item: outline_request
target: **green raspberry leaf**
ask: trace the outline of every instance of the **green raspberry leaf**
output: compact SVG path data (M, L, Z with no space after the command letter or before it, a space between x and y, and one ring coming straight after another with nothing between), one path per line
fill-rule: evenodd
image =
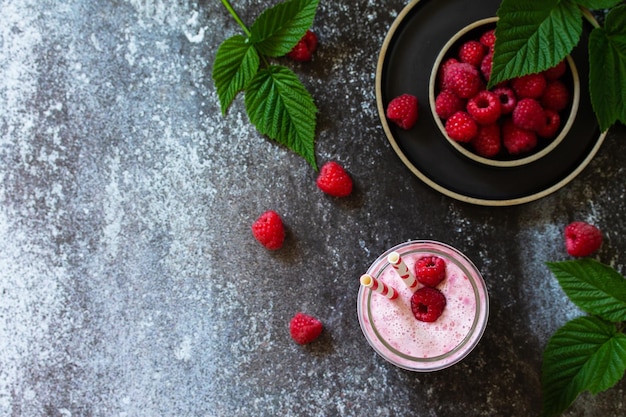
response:
M590 258L572 261L552 262L546 264L556 277L559 283L572 302L588 313L599 316L606 320L613 322L626 321L626 279L612 268Z
M572 320L556 331L548 343L543 353L542 376L542 386L543 398L542 417L559 415L568 408L580 393L587 390L594 394L608 389L615 385L623 376L626 369L626 335L617 331L615 325L596 317L585 316Z
M238 93L243 90L256 73L258 71L260 59L258 54L253 46L244 35L235 35L222 43L218 49L214 63L212 73L212 77L215 83L222 112L224 115L228 108Z
M258 17L250 28L251 38L257 49L263 55L274 57L278 57L287 54L297 43L311 26L315 16L319 0L288 0L266 10Z
M614 8L607 15L604 28L597 28L592 31L589 40L589 60L590 68L589 83L592 105L600 126L600 131L605 131L617 121L626 123L626 107L624 93L626 89L626 4Z
M259 131L287 147L303 157L313 168L317 169L314 152L314 141L317 109L311 96L293 71L283 66L271 66L266 69L259 71L247 87L245 93L245 104L249 118Z
M528 74L540 72L555 66L569 54L579 41L582 31L582 12L576 3L572 0L503 0L497 12L499 19L496 25L496 36L497 40L493 58L492 71L488 89L503 81Z
M597 10L608 9L613 7L622 2L624 0L576 0L576 3L582 6L591 10Z

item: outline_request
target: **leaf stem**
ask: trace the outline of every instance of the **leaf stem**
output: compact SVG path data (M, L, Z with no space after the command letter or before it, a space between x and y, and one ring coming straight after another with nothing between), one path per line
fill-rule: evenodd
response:
M228 0L221 0L221 1L224 6L229 12L236 22L240 25L244 32L249 38L251 34L251 33L247 27L244 23L240 18L234 9L231 5Z
M583 16L594 28L600 28L600 24L599 23L587 7L580 6Z

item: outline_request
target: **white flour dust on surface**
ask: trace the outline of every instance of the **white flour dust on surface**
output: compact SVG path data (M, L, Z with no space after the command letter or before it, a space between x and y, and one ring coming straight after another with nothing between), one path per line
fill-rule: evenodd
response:
M18 228L13 228L3 209L0 213L0 234L4 242L0 247L0 292L2 299L0 306L0 349L2 356L0 363L0 415L11 415L13 397L35 399L36 393L26 385L16 385L17 381L26 380L30 362L43 362L52 365L54 361L53 354L49 349L34 349L35 346L41 346L50 342L50 333L56 325L54 317L58 316L63 308L62 291L57 282L58 278L63 275L63 271L51 269L47 263L52 255L43 249L29 244L31 237Z
M184 32L189 42L194 43L199 43L203 41L206 28L205 26L200 26L199 20L198 18L199 14L197 11L193 11L191 16L185 23L183 27Z
M140 17L155 21L161 24L166 24L176 28L180 28L189 42L194 43L199 43L203 41L207 26L201 26L200 15L197 9L198 5L194 2L175 2L164 0L128 0L131 5L136 9Z
M129 0L130 4L137 9L137 10L141 15L161 23L174 23L178 21L180 14L178 13L180 10L179 2L174 2L166 0Z
M7 123L8 133L0 136L1 144L11 140L14 135L29 135L34 126L36 116L32 110L28 110L28 103L36 93L38 73L36 68L32 64L33 49L41 41L42 36L34 23L34 18L29 10L29 1L18 4L10 3L2 7L3 11L0 17L0 76L0 108L2 108L3 120ZM26 157L28 150L24 149L21 157Z
M42 249L29 245L28 231L21 229L14 221L21 215L6 208L8 196L6 188L1 187L0 194L0 292L2 299L0 306L0 349L3 353L0 363L0 415L11 415L11 398L16 395L31 398L37 396L33 391L15 392L14 382L25 379L25 362L29 355L35 354L29 350L30 341L39 340L49 331L50 319L61 305L57 297L58 289L52 278L41 282L40 277L53 275L54 271L48 269ZM43 37L34 23L35 18L30 12L30 1L18 2L2 2L2 13L0 17L0 105L4 127L0 140L0 161L5 161L14 137L31 135L38 116L27 104L36 93L38 73L32 64L33 49ZM17 155L24 166L36 158L30 147L23 143ZM27 205L33 206L36 202L28 200Z
M187 362L191 359L193 351L192 341L191 337L185 336L178 347L175 352L176 359Z
M561 224L552 222L540 222L536 224L525 224L517 237L519 251L518 256L527 258L522 261L528 266L522 271L523 276L517 277L520 281L520 293L528 310L527 318L538 339L546 342L556 329L569 320L583 314L567 297L561 288L557 280L546 265L546 262L559 261L569 259L564 248L563 228Z

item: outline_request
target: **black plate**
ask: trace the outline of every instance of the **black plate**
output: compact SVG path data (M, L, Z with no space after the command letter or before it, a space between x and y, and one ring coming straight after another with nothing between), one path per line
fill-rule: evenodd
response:
M448 40L458 31L476 20L495 16L501 0L483 0L479 2L463 0L414 0L397 16L386 37L379 57L376 75L376 91L378 111L388 140L405 165L419 178L431 187L452 198L479 205L504 206L526 203L543 197L563 187L584 169L600 147L605 135L601 134L591 106L588 88L588 56L587 47L589 28L585 27L579 45L571 52L581 80L579 110L570 132L560 145L549 154L537 161L523 166L502 168L483 165L464 157L448 143L439 130L429 109L428 92L430 72L439 52ZM416 95L420 103L419 120L411 130L406 131L386 122L385 106L393 98L404 93Z

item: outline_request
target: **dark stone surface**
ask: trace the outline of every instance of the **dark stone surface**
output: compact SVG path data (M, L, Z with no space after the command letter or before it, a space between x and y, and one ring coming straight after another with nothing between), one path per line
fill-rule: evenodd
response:
M345 166L355 180L356 192L346 200L326 197L315 186L316 173L296 155L260 136L248 122L240 96L223 118L210 74L218 44L240 30L219 1L116 0L0 1L0 142L0 416L404 416L534 416L540 412L541 353L553 330L582 313L569 302L543 262L569 258L563 247L562 228L573 219L596 223L605 233L605 243L595 257L624 273L626 128L615 126L591 164L566 187L538 201L514 207L485 207L466 204L442 195L422 183L400 161L386 139L377 115L374 89L376 61L384 37L404 1L322 2L314 25L321 47L311 64L293 65L319 106L317 161L337 160ZM367 345L357 322L355 301L359 276L385 248L412 238L439 239L464 251L483 271L491 296L491 317L483 340L471 355L453 368L430 374L409 373L386 363ZM624 380L596 397L583 393L566 416L624 416ZM252 237L249 224L266 209L278 210L289 229L284 249L268 253ZM326 328L320 340L302 348L291 341L286 325L298 310L320 317ZM250 23L269 2L245 0L232 2L244 21Z

